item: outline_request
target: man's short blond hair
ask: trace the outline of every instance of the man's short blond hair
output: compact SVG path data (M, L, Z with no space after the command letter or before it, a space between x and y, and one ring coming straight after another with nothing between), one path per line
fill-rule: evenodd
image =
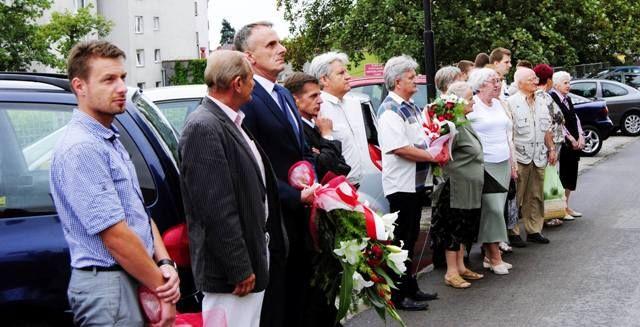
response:
M207 65L205 69L204 76L205 82L209 89L210 90L217 90L221 91L228 90L231 86L232 81L237 77L241 77L242 80L246 80L252 72L251 67L243 52L228 50L216 50L211 53L207 59Z

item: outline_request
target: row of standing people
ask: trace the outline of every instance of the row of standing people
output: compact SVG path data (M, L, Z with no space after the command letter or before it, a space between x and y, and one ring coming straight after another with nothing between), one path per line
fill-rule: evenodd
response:
M510 51L498 47L491 55L493 65L489 68L472 68L468 73L468 82L452 82L456 79L464 80L466 76L453 66L442 70L436 80L450 92L468 100L466 111L472 137L466 138L464 133L454 141L452 154L453 160L445 166L446 180L437 187L430 236L435 255L444 250L446 266L445 283L457 288L467 288L472 284L468 281L484 277L469 274L463 260L463 246L469 247L475 240L482 244L485 255L483 266L498 274L508 274L513 267L502 259L502 250L510 251L507 241L514 246L526 246L521 238L518 219L512 220L506 219L507 194L510 184L517 185L516 214L524 223L528 242L546 244L550 242L542 233L544 217L544 204L543 187L546 164L555 165L560 151L560 178L566 191L567 203L569 195L576 187L579 153L584 144L579 121L568 96L570 75L565 72L553 73L551 66L540 64L533 68L519 67L514 76L515 91L505 92L504 76L510 69ZM570 209L567 204L566 221L582 215ZM484 190L470 175L478 177L484 169ZM487 190L487 184L496 182L502 186L502 190Z
M296 162L308 158L317 163L326 162L326 170L346 175L356 187L362 179L365 157L361 150L367 143L358 101L344 95L350 90L344 54L328 53L314 58L308 71L315 79L308 83L288 83L294 94L276 83L277 76L284 68L285 49L270 23L259 22L245 26L237 33L234 44L238 51L216 51L208 59L205 75L208 92L201 105L188 117L179 142L181 185L189 233L190 249L195 286L204 293L202 308L205 324L217 320L221 311L229 326L268 326L333 325L335 314L333 299L323 298L323 292L310 285L311 269L306 206L313 201L314 186L298 192L288 184L287 171ZM142 313L137 308L136 285L146 286L162 299L162 318L158 325L171 325L175 315L175 303L180 297L178 275L153 221L144 210L134 169L120 141L117 128L112 124L114 116L123 112L126 99L124 52L108 42L90 41L79 44L72 50L68 64L69 80L79 103L67 132L56 146L52 159L51 180L52 193L70 248L73 269L68 295L77 325L142 325ZM379 108L380 142L383 154L383 189L393 211L399 211L396 232L397 243L403 240L411 255L417 236L428 167L426 163L443 161L428 154L421 123L421 111L410 99L416 91L415 72L418 65L409 56L391 58L385 65L384 78L390 93ZM398 280L399 290L392 293L397 308L408 310L425 310L427 301L438 296L420 291L414 275L408 274ZM510 170L503 160L495 165L484 164L495 170L499 183ZM498 79L489 77L475 91L495 92ZM488 242L489 264L495 268L502 263L494 246ZM479 277L476 273L465 270L458 273ZM317 104L324 118L317 118ZM114 304L127 310L111 310Z

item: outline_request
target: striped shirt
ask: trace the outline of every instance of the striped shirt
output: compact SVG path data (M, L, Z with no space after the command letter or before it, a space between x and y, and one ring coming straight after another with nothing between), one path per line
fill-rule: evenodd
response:
M139 236L149 255L153 255L153 244L150 221L143 204L143 199L134 166L126 150L120 141L117 128L113 125L108 129L82 111L74 110L72 118L66 127L63 135L54 148L51 162L50 183L52 196L63 227L64 236L69 246L72 267L79 268L90 266L113 266L116 262L100 238L99 233L119 222L124 220L130 229Z

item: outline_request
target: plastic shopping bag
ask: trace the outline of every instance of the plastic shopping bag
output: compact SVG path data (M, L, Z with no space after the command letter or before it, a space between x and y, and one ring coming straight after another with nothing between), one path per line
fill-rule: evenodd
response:
M544 197L545 201L553 199L562 199L565 191L560 180L557 170L557 167L553 165L548 165L545 169L544 182L543 191L544 189Z
M552 165L547 165L545 170L544 187L544 219L563 218L566 214L566 204L564 194L564 188L563 188L557 171L557 167Z

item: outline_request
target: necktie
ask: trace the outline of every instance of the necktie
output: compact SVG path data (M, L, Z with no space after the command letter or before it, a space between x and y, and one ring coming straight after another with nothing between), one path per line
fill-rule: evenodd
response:
M296 124L292 116L289 112L287 105L286 99L284 95L284 90L281 86L276 84L274 87L274 91L275 91L278 97L279 106L290 125L296 137L296 140L298 140L299 133L296 127Z

